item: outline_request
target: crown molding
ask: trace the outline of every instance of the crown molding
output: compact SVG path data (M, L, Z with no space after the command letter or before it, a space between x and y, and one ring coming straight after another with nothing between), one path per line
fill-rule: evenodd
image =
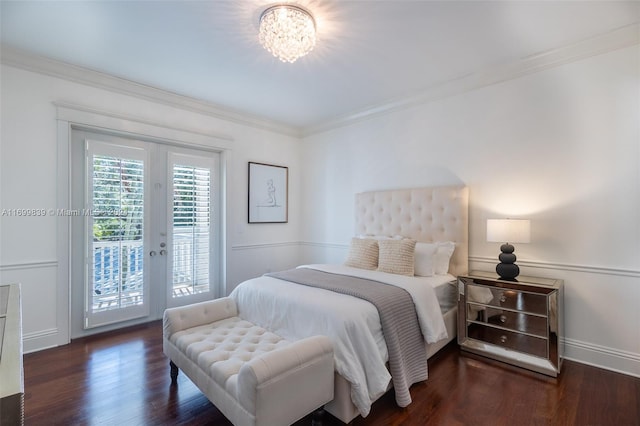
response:
M6 65L98 88L103 89L197 113L223 120L260 129L296 137L301 137L301 129L237 111L194 98L170 92L147 85L141 84L130 80L34 54L2 44L0 44L0 62Z
M569 45L528 56L514 62L502 64L446 81L428 88L414 95L395 99L371 106L320 124L303 128L301 136L305 137L342 127L419 105L428 103L534 73L616 50L640 44L640 23L634 23Z
M411 96L393 99L314 125L298 128L236 111L193 98L173 93L118 77L41 56L35 55L4 45L0 46L0 62L7 65L95 87L109 90L131 96L206 115L223 120L291 136L301 138L331 130L463 93L513 79L616 50L640 44L640 23L634 23L569 45L532 55L511 63L502 64L477 72L468 74L430 87Z

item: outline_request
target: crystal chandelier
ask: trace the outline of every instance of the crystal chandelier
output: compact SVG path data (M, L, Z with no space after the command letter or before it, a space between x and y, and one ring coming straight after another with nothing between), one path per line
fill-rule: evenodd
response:
M298 6L285 4L270 7L263 12L260 18L259 40L263 47L282 61L293 63L299 58L307 54L314 48L316 40L315 27L315 21L309 12Z

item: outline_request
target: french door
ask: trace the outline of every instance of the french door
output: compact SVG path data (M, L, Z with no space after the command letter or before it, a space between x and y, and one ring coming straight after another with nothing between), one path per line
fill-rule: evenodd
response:
M149 245L150 235L150 205L149 182L150 153L147 145L128 146L86 139L87 182L86 205L83 211L86 221L85 236L86 244L85 311L85 327L89 328L124 320L148 316L150 312L150 286L151 271L144 252Z
M83 207L79 214L84 222L74 228L83 234L82 322L85 329L128 321L160 318L163 309L213 298L218 290L220 273L219 162L218 153L88 132L77 132L73 139L82 141L84 148L84 176Z
M217 192L212 178L218 167L211 157L196 156L192 153L168 152L168 163L167 186L170 196L166 208L169 231L166 236L168 250L160 242L160 254L166 253L167 284L167 306L172 307L212 298L214 289L212 279L216 274L214 259L220 259L217 247L219 247L218 232L211 232L219 221L214 215L213 207Z

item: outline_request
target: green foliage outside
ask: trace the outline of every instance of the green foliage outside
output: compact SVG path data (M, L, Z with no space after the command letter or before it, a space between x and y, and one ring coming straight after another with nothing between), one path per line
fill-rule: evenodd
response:
M140 240L142 236L144 191L144 166L142 161L121 159L113 157L99 156L93 156L93 207L92 212L94 241Z

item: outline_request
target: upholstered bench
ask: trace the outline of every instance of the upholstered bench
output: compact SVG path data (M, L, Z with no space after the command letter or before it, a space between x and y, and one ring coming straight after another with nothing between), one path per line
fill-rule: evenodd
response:
M334 379L333 346L326 336L315 336L296 341L289 341L239 317L235 301L229 297L166 310L163 319L163 352L170 360L172 378L175 383L179 368L235 426L245 425L266 426L289 425L314 411L333 399Z

